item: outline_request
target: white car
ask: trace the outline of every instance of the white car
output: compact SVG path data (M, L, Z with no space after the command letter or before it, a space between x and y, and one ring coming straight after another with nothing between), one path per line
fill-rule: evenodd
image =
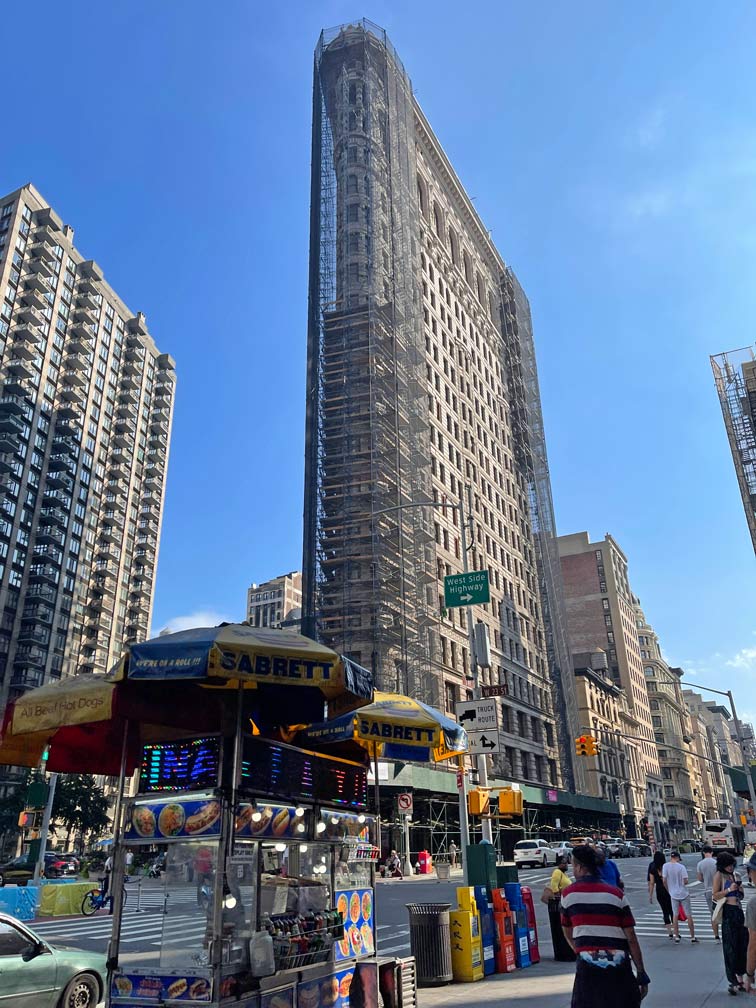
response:
M573 845L568 842L570 841L557 841L550 843L550 847L556 852L557 858L564 857L568 864L571 863Z
M558 856L557 851L552 848L546 840L539 839L517 841L514 848L514 859L517 867L545 867L555 864Z

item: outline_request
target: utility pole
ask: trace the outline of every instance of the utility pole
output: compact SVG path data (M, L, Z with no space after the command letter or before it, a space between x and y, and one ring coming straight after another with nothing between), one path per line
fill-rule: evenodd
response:
M740 721L737 715L732 692L728 690L727 693L733 717L734 724L743 762L744 769L749 789L751 804L751 808L756 817L756 793L750 763L747 754Z
M480 698L479 674L475 648L474 622L472 612L472 606L466 606L469 643L470 663L473 681L473 697L476 701ZM461 488L458 509L462 560L464 574L469 571L467 539L467 524L465 506L465 491ZM479 754L476 758L476 764L480 786L484 788L488 785L488 777L487 758L485 754ZM490 818L484 818L481 825L482 829L482 838L484 842L493 843L493 838ZM471 487L468 483L466 488L470 513L472 515ZM461 792L463 799L467 800Z
M37 883L44 874L46 845L54 800L58 774L53 772L49 777L49 788L48 795L44 811L40 833L40 844L38 856L34 870L33 881Z

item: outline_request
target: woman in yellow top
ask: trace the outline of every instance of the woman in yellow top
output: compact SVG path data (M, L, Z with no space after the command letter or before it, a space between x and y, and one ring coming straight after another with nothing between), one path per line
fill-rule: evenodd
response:
M554 894L553 898L549 900L548 909L550 927L555 960L563 962L574 962L576 957L574 952L565 938L560 919L560 893L573 883L566 873L567 863L566 857L561 856L557 860L549 885Z

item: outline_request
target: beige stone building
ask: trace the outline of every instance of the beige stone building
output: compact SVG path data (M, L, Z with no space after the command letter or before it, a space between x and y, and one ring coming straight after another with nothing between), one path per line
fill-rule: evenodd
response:
M625 692L627 708L626 724L638 746L639 766L637 776L630 781L629 795L633 805L625 808L626 826L630 833L652 823L658 839L662 840L665 817L661 776L637 630L633 595L628 580L627 558L615 540L608 533L604 540L591 542L586 532L559 537L558 543L564 588L570 639L574 652L606 650L609 676L616 687Z
M0 578L0 712L8 700L51 679L80 672L106 673L128 642L147 638L150 626L175 389L174 360L157 349L143 315L130 310L107 283L99 266L74 246L74 234L32 185L28 185L0 199Z
M698 719L699 725L704 725L704 732L698 735L697 750L710 761L707 765L713 781L714 795L713 803L723 819L738 814L741 803L734 794L729 776L725 768L733 764L733 758L740 755L731 751L730 726L730 714L726 707L714 701L705 700L701 695L690 689L685 689L682 694L691 718Z
M260 584L252 583L247 592L247 621L254 627L279 627L284 626L298 631L301 623L302 592L301 587L301 571L292 571Z
M599 756L584 758L587 794L620 803L626 809L642 810L644 805L644 780L639 755L639 743L624 736L637 734L637 723L630 713L624 691L617 686L609 674L606 653L601 650L593 653L577 654L573 656L577 702L580 718L580 733L589 733L597 739L600 745Z
M572 754L576 712L569 684L571 670L553 542L554 526L528 302L513 272L508 268L416 100L410 82L385 32L364 21L323 33L316 54L308 371L303 582L304 628L373 670L379 687L405 692L449 711L474 685L465 607L445 609L444 577L464 570L459 504L465 502L470 569L489 571L491 601L474 607L473 618L489 627L492 665L481 670L480 683L507 688L502 704L502 752L495 765L501 776L551 787L573 784Z

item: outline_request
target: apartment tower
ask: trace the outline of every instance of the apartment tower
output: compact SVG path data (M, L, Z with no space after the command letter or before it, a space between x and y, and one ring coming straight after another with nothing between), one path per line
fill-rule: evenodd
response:
M572 669L562 615L553 516L528 303L516 277L504 263L412 93L411 82L384 31L366 21L323 32L315 53L303 572L303 628L373 669L379 687L409 694L451 711L473 688L465 608L444 610L443 577L463 570L460 501L466 509L470 568L490 572L491 602L474 608L473 617L488 625L492 649L491 666L480 670L480 682L503 686L503 751L496 770L505 776L549 785L572 784L571 747L565 742L577 720L576 708L564 705Z
M657 832L658 839L662 839L660 825L664 818L661 776L636 622L635 600L628 581L627 557L609 534L602 541L591 543L586 532L558 537L570 639L576 653L603 649L607 655L609 673L614 684L623 691L627 699L628 717L623 734L638 744L639 772L630 782L628 801L623 802L627 828L629 833L652 826Z
M247 591L247 620L252 627L287 627L291 629L299 630L301 619L302 591L302 576L300 571L293 571L260 584L252 583Z
M0 594L0 710L14 697L47 681L80 672L105 673L129 642L146 639L150 625L175 386L174 360L158 351L142 316L128 309L103 278L102 270L74 247L73 232L30 184L0 199ZM0 798L11 778L0 779Z

